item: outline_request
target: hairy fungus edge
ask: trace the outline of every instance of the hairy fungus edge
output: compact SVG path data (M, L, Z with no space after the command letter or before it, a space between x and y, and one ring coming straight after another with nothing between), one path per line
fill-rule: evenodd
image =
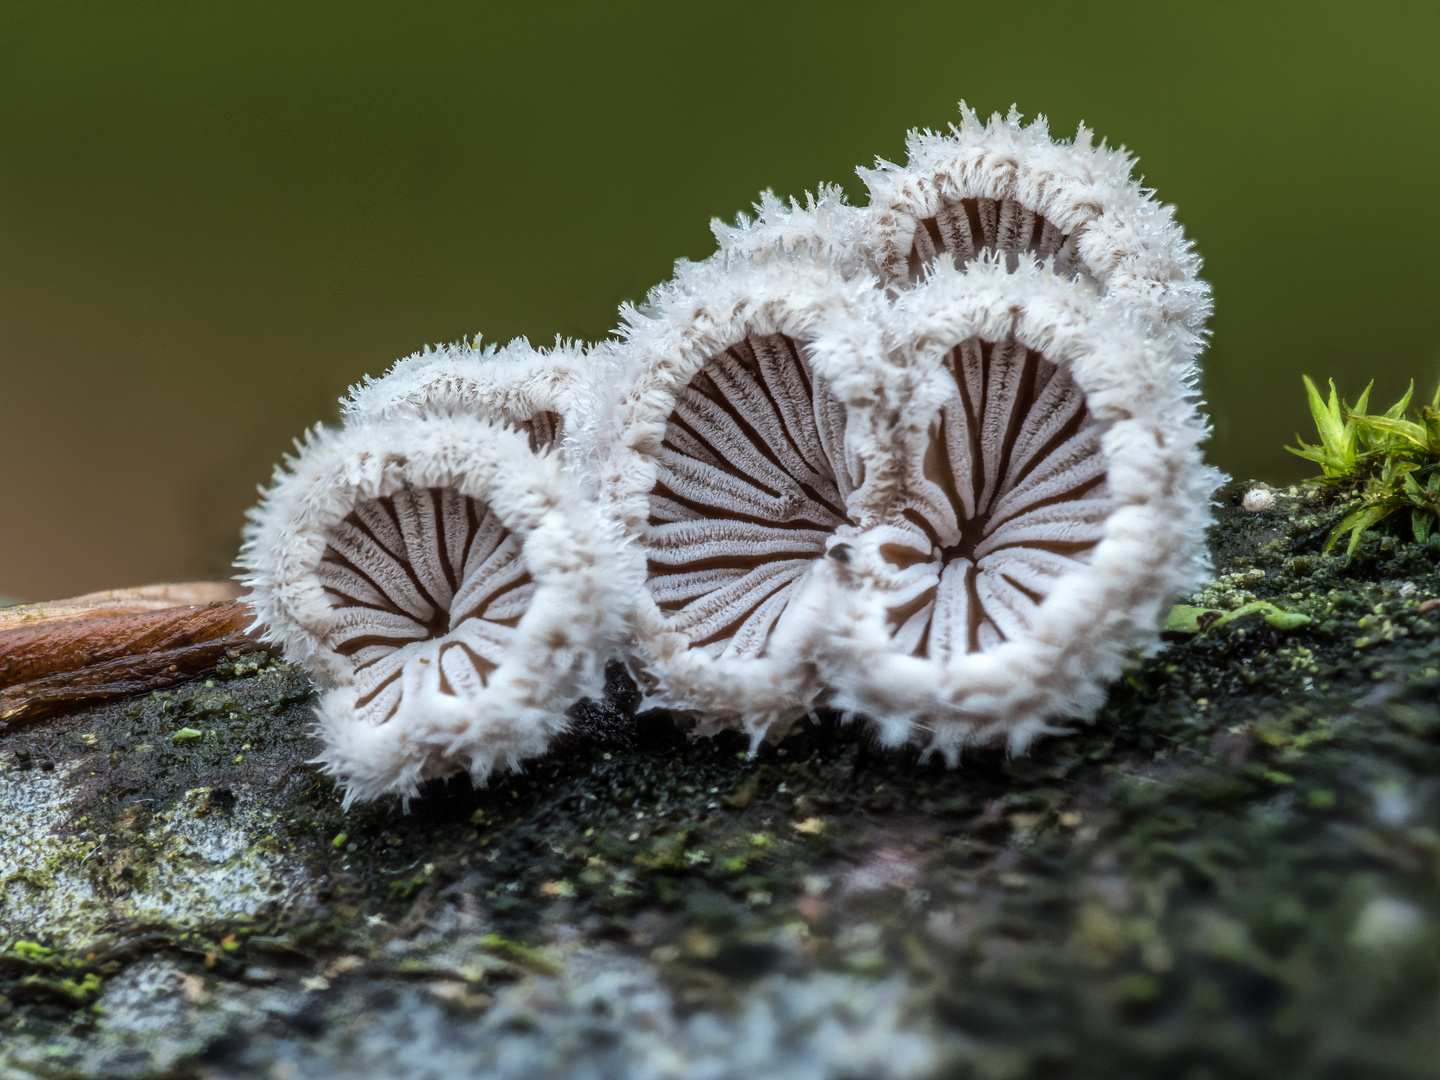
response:
M341 406L347 427L396 419L461 416L497 421L526 431L532 450L557 449L571 470L582 474L593 457L590 435L596 424L595 406L597 376L603 369L603 349L557 338L552 349L535 349L522 337L499 347L482 348L462 342L428 349L397 361L382 378L367 380L353 387Z
M1066 280L1032 264L1008 273L1000 263L985 261L959 271L947 265L896 302L891 323L898 348L915 350L937 368L947 350L966 338L1015 339L1069 372L1101 427L1109 493L1114 506L1087 567L1063 576L1039 607L1029 634L986 651L957 655L944 663L895 653L878 590L850 591L847 618L834 617L821 670L838 707L872 717L886 742L918 741L954 760L966 744L1005 741L1016 752L1058 720L1093 716L1129 655L1158 641L1158 626L1170 602L1203 579L1207 566L1202 541L1219 475L1203 464L1198 447L1208 432L1187 380L1188 360L1169 343L1149 338L1115 309L1099 303L1093 284ZM937 394L909 418L912 433L922 429L938 405Z
M1148 333L1169 339L1191 361L1202 350L1211 303L1210 287L1198 277L1201 260L1174 217L1173 207L1163 204L1133 178L1134 159L1125 151L1094 142L1092 133L1082 125L1070 143L1053 140L1043 116L1023 126L1017 113L982 120L962 104L962 121L947 133L911 131L907 140L908 162L903 166L886 163L859 173L870 190L869 220L859 241L871 265L887 284L903 281L909 273L908 260L918 226L946 206L967 198L1012 199L1074 237L1081 265L1109 300L1122 304L1145 321Z
M496 767L514 768L521 759L539 754L566 723L564 710L578 698L600 692L605 661L621 650L625 634L625 607L634 588L616 534L562 472L557 456L533 453L522 433L470 416L399 419L313 435L252 516L241 560L265 634L311 672L326 690L317 714L326 749L321 759L347 786L347 798L369 799L385 793L412 794L421 780L466 768L478 784ZM336 615L316 573L329 533L358 505L408 488L449 488L488 506L507 529L522 538L522 557L537 589L500 664L478 693L408 714L408 723L373 724L356 719L351 664L328 649L325 639Z

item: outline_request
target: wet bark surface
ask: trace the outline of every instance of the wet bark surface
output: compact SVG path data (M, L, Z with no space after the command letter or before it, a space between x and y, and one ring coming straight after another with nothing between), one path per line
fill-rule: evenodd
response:
M1268 600L1240 618L1198 615L1155 656L1135 662L1097 719L1018 758L978 751L956 768L876 747L862 726L825 715L750 760L738 738L695 739L677 717L646 709L626 674L615 668L604 700L577 706L573 733L547 758L478 792L462 780L433 783L407 814L390 802L343 811L333 785L310 765L312 690L299 671L249 644L228 647L203 675L148 694L67 707L0 737L0 1076L981 1077L1426 1077L1440 1075L1440 610L1440 548L1371 536L1350 565L1319 550L1338 507L1279 492L1273 509L1253 515L1229 505L1212 536L1218 577L1188 603L1221 614Z

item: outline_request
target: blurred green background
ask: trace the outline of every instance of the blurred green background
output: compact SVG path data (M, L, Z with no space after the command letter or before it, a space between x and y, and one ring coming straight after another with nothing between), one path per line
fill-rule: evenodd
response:
M1429 3L916 3L893 5L834 3L88 3L2 0L0 29L0 595L33 599L151 581L225 575L245 509L294 434L333 418L346 385L425 344L483 332L487 340L605 335L620 303L666 277L674 258L711 252L710 217L734 218L766 186L785 196L834 180L863 202L854 166L902 156L905 130L949 124L961 97L983 112L1017 106L1067 136L1081 120L1140 155L1140 171L1196 239L1217 299L1204 385L1216 426L1210 457L1230 472L1282 481L1308 472L1280 448L1297 428L1309 432L1299 375L1336 376L1352 396L1372 376L1385 404L1414 376L1427 397L1440 373L1440 220L1432 209L1440 151L1440 7Z

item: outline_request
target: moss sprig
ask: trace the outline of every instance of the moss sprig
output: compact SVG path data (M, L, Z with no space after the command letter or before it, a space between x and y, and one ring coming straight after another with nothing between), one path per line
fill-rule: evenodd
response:
M1357 504L1330 530L1324 550L1329 551L1349 533L1346 558L1352 557L1366 531L1386 523L1394 527L1406 519L1397 516L1408 510L1408 522L1416 540L1423 543L1440 525L1440 387L1429 405L1418 406L1411 419L1405 418L1414 394L1414 380L1401 398L1382 414L1366 414L1373 380L1352 407L1342 401L1332 378L1329 383L1329 398L1325 400L1309 376L1304 377L1310 408L1321 441L1312 446L1296 435L1297 447L1286 447L1288 451L1322 466L1321 483L1347 493Z

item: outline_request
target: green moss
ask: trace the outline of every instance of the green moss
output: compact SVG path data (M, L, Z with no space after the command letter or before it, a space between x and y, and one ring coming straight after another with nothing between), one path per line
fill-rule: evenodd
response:
M1332 380L1328 402L1323 399L1309 377L1303 378L1321 444L1312 447L1297 438L1299 447L1289 451L1321 465L1323 486L1346 497L1346 514L1333 526L1326 543L1327 550L1348 533L1347 559L1370 529L1401 524L1415 540L1424 543L1440 523L1440 387L1430 405L1417 408L1413 421L1404 418L1413 396L1414 385L1383 415L1365 415L1372 381L1353 408L1343 404Z

